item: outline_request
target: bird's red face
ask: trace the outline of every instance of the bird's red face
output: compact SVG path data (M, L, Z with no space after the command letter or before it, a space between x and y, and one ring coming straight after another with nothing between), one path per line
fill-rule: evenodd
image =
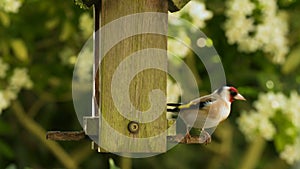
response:
M232 87L230 87L229 90L230 98L230 102L233 102L235 100L247 100L240 94L239 94L238 90L236 88Z

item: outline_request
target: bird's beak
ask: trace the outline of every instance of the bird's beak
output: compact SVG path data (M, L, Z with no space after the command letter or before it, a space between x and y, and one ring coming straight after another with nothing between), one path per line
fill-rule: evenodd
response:
M246 100L241 94L237 94L234 98L236 100L244 100L245 101Z

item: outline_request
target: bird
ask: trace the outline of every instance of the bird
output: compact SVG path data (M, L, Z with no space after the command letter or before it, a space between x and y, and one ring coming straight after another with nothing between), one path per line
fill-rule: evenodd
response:
M193 100L185 104L179 103L167 103L167 106L172 108L167 108L167 112L171 112L174 116L174 113L178 115L182 118L185 123L187 127L187 132L185 137L190 139L191 137L189 133L190 128L196 128L201 129L201 134L204 133L204 142L207 144L211 142L211 135L205 130L218 127L219 123L227 119L230 114L231 108L231 103L237 100L246 100L238 91L235 87L231 86L223 86L211 93L211 94L200 97Z

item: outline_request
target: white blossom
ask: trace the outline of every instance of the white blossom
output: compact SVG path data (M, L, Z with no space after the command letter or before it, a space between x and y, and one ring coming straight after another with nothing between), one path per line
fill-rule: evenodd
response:
M262 137L266 140L272 141L276 134L276 137L284 137L288 136L292 139L294 144L286 143L279 143L284 145L284 149L280 152L280 157L290 164L294 164L295 162L300 161L300 151L298 151L300 148L300 109L300 95L296 91L292 91L289 97L280 92L277 93L271 92L259 94L258 100L253 103L255 110L251 110L248 112L244 112L238 119L238 124L240 129L245 135L248 140L253 140L257 137ZM290 124L290 125L278 131L285 132L283 133L277 133L276 130L277 127L282 128L281 123ZM277 113L278 113L283 113L276 117ZM281 118L283 114L284 118ZM277 118L274 122L274 118Z
M255 5L249 0L230 0L232 1L227 1L226 7L227 5L228 9L226 12L226 15L229 16L236 17L234 16L249 15L253 13L251 12L255 9Z
M213 15L212 11L207 10L205 4L202 2L195 1L191 1L183 7L180 11L172 13L169 13L170 18L169 16L168 22L170 26L170 30L175 29L176 31L176 38L173 39L171 38L168 39L168 52L172 55L169 55L170 60L176 63L179 63L178 58L180 59L185 58L188 54L190 50L189 48L191 45L191 40L189 36L187 35L186 30L187 25L191 32L193 32L198 29L201 28L205 27L205 21L210 19L214 16ZM185 17L188 16L190 17Z
M268 118L268 117L263 114L258 113L253 111L251 111L247 113L242 113L242 114L238 120L239 127L240 129L245 135L248 140L253 140L258 137L262 137L266 139L267 140L272 140L276 131L275 127L274 126Z
M207 10L205 4L202 2L195 1L191 1L183 7L180 11L172 13L169 13L170 16L173 16L178 18L183 15L186 14L188 14L191 18L191 20L192 24L199 28L204 28L205 26L205 21L210 19L214 16L213 15L212 11ZM175 20L170 17L171 18L169 23L176 25L178 25L182 23L178 20Z
M288 41L286 36L288 32L288 25L287 20L288 18L286 13L277 9L277 5L275 0L260 0L255 3L249 0L229 0L226 5L227 9L225 13L227 17L227 19L224 25L225 33L229 44L238 44L238 50L245 52L254 52L258 50L261 50L266 53L271 55L273 62L282 64L285 60L285 57L289 50L288 45ZM262 13L258 16L253 14L253 10L258 10ZM260 19L258 23L253 22L258 19Z
M193 23L196 26L200 28L201 28L205 27L205 21L211 19L213 17L213 13L211 11L207 10L204 3L195 1L190 1L184 8L183 10L186 10L191 17L192 17Z
M21 0L1 0L0 5L0 9L2 9L6 12L17 13L22 4Z
M259 96L258 100L254 102L254 106L257 110L259 112L267 117L273 117L274 113L275 115L276 110L286 107L286 103L287 99L286 98L282 93L278 93L276 94L272 92L269 92L265 94L259 94Z
M17 89L11 86L8 86L3 92L3 94L7 100L15 100L17 97L17 95L20 89Z
M252 38L246 38L239 41L239 43L238 50L240 51L244 51L246 53L254 52L261 48L263 45L264 44L260 43L256 40Z
M23 68L18 68L14 69L13 75L10 78L9 85L13 87L12 88L18 89L18 90L24 87L24 88L29 89L31 89L33 85L33 84L29 77L27 69Z
M254 20L251 18L245 18L247 17L242 15L236 17L235 20L230 20L226 22L224 26L227 31L225 32L228 39L229 44L233 44L237 42L243 42L246 37L248 36L249 32L254 30L254 26L253 24Z
M175 13L168 12L168 15L171 17L168 17L168 23L175 26L179 26L184 23L183 22L183 21L177 18L180 18L181 14L180 12L173 12Z
M288 164L293 164L298 161L300 160L300 138L298 138L294 144L290 144L285 146L283 151L280 154L280 158L284 159Z
M15 68L12 74L9 78L8 82L5 87L1 88L0 91L0 113L1 115L2 111L10 106L11 102L12 101L16 99L18 94L23 88L27 89L31 89L33 86L33 84L28 74L28 72L26 68Z
M168 53L169 51L172 55L170 56L174 56L173 55L180 58L185 58L187 55L190 49L189 48L189 44L190 46L189 42L188 44L180 40L176 39L169 39L168 42ZM188 38L187 40L189 40Z
M267 15L271 16L275 15L277 8L276 0L258 0L259 4L260 4L260 8L263 8L261 9L263 13L263 15L269 16Z

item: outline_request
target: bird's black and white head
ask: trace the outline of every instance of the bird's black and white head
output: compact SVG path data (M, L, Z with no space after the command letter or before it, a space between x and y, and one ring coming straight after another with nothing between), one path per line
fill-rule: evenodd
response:
M222 98L231 103L232 102L236 100L246 100L241 94L240 95L238 91L235 87L229 86L224 86L220 88L216 91L218 95L220 95Z

